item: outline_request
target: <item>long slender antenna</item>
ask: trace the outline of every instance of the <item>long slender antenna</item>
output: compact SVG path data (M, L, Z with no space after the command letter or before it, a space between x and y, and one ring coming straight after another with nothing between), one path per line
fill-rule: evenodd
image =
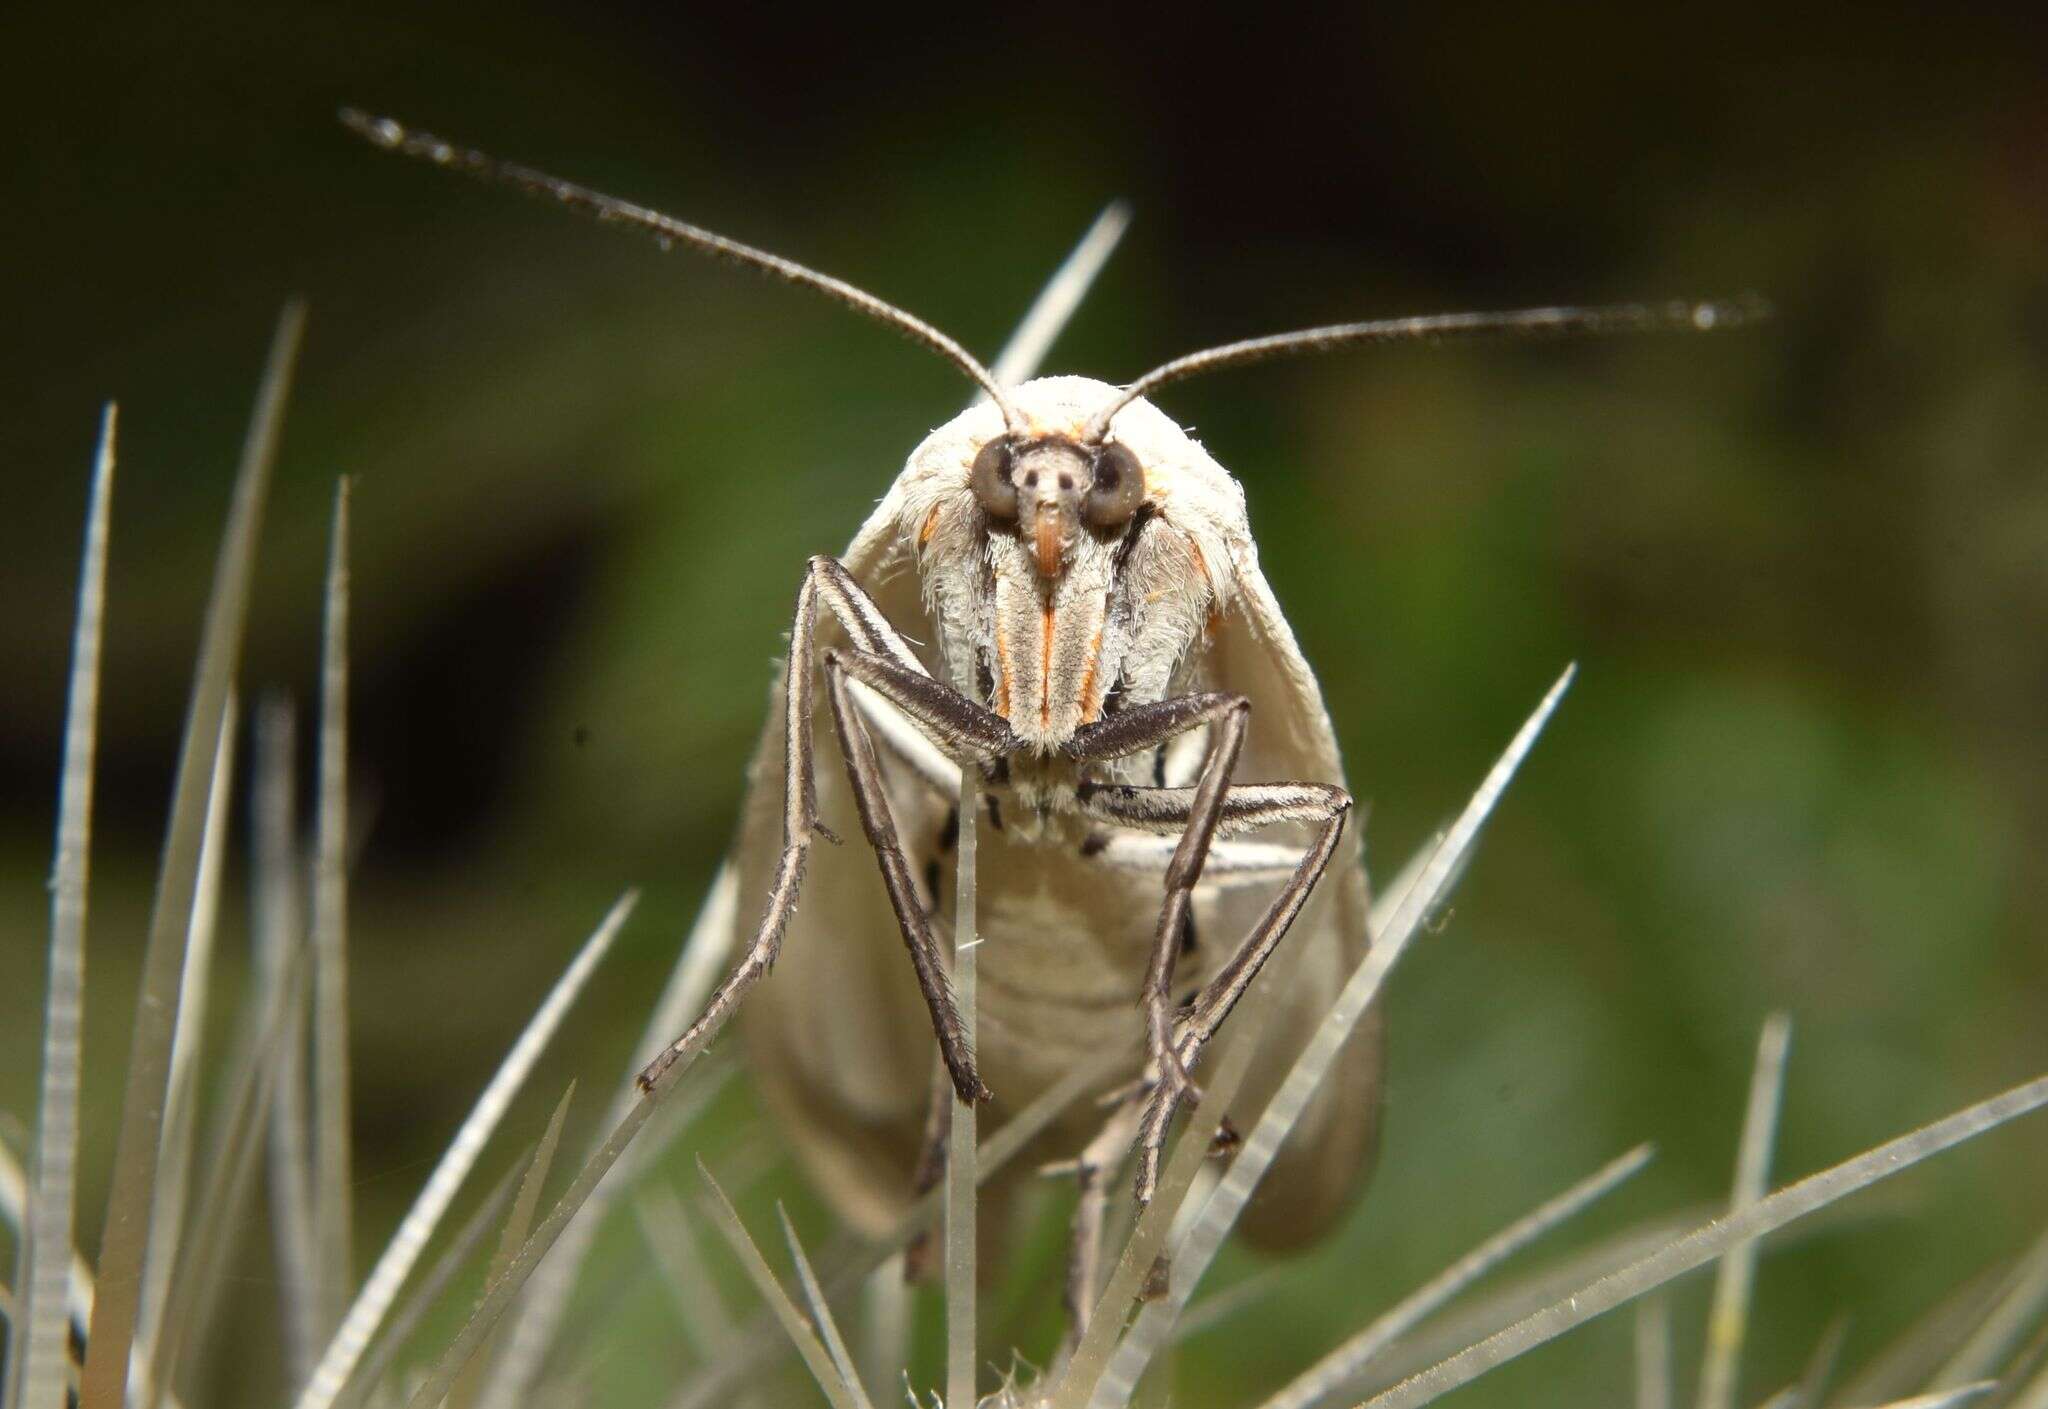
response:
M1248 339L1184 355L1151 370L1127 386L1117 398L1091 418L1083 438L1092 443L1106 436L1113 417L1130 403L1166 385L1215 370L1279 358L1325 352L1362 344L1446 340L1495 336L1538 337L1656 331L1706 331L1733 327L1767 318L1769 309L1760 299L1736 303L1675 302L1597 307L1548 307L1514 311L1446 314L1332 325Z
M980 386L1002 412L1009 430L1023 430L1023 421L990 371L951 337L917 317L849 283L654 210L624 201L515 163L501 161L479 151L457 146L427 133L411 130L394 120L343 107L340 122L373 145L556 202L604 223L632 227L650 234L665 251L676 242L818 293L893 329L944 357Z

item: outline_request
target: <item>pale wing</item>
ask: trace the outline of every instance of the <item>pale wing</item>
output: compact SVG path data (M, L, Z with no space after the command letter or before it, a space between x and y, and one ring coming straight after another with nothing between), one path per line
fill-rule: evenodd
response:
M1243 781L1314 781L1347 786L1336 740L1315 676L1259 567L1256 548L1247 536L1229 545L1237 590L1212 642L1209 661L1213 687L1240 692L1251 700L1250 729L1238 776ZM1248 1210L1243 1225L1252 1241L1268 1247L1294 1246L1322 1233L1363 1186L1377 1147L1384 1045L1382 1016L1376 1007L1361 1023L1330 1079L1306 1112ZM1277 1035L1312 1031L1367 945L1368 892L1361 841L1363 816L1355 811L1344 844L1285 942L1301 966L1271 1030L1276 1036L1240 1099L1248 1116L1255 1116L1293 1061L1298 1047ZM1217 906L1233 941L1254 922L1269 898L1264 890L1232 894Z

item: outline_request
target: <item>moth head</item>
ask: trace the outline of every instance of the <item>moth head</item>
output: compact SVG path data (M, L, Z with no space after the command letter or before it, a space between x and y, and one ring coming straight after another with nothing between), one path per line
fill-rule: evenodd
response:
M1057 576L1082 532L1105 538L1121 534L1146 496L1143 467L1134 453L1114 439L1091 445L1063 435L1028 436L1007 432L988 440L977 453L970 472L970 488L996 531L1014 532L1026 545L1038 574L1047 580Z

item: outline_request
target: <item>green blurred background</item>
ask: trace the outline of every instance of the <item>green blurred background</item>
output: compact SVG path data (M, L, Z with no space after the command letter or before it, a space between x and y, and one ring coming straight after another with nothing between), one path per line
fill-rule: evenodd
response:
M264 342L287 294L310 299L311 327L284 444L244 680L311 698L326 517L336 475L356 475L355 803L365 822L352 937L361 1248L383 1235L549 979L620 888L644 885L647 901L511 1126L530 1141L568 1075L597 1091L617 1072L724 844L803 558L840 547L916 440L966 399L946 366L829 307L373 152L333 123L340 102L389 112L809 260L906 304L987 354L1101 204L1128 197L1137 223L1051 364L1116 380L1203 343L1331 319L1561 301L1764 293L1781 316L1759 332L1601 344L1384 350L1213 377L1162 398L1244 482L1267 569L1324 684L1383 873L1448 814L1565 661L1583 676L1504 810L1449 922L1395 976L1387 1148L1377 1183L1340 1235L1184 1360L1176 1404L1247 1403L1487 1232L1642 1137L1664 1156L1595 1228L1723 1191L1759 1021L1777 1006L1797 1019L1778 1170L1796 1176L2047 1067L2048 773L2048 49L2038 17L1726 6L1669 16L1608 2L1547 16L1449 3L1212 22L1165 11L1035 10L1024 23L594 6L186 5L19 10L6 23L6 415L0 418L0 1109L30 1113L69 607L97 404L122 402L91 956L85 1222L101 1207L135 969L213 542ZM1914 1174L1880 1216L1810 1237L1765 1261L1746 1390L1754 1399L1790 1377L1830 1317L1851 1310L1850 1364L2048 1219L2048 1127L2035 1121ZM1627 1392L1629 1328L1614 1317L1464 1392L1468 1404L1565 1404ZM620 1239L606 1277L635 1288L607 1388L640 1404L675 1370L644 1261ZM704 1148L762 1142L736 1101ZM260 1317L267 1269L252 1238L242 1316ZM1697 1281L1678 1300L1688 1366L1705 1297ZM261 1361L239 1376L242 1402L271 1392ZM1042 1356L1050 1319L1015 1332Z

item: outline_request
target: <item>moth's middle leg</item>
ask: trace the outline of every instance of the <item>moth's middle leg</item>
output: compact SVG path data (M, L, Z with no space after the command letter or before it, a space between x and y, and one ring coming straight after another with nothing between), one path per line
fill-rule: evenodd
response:
M1209 807L1208 836L1212 844L1217 830L1237 831L1284 822L1304 822L1317 826L1316 834L1257 923L1175 1023L1172 1039L1174 1056L1183 1071L1194 1064L1285 935L1336 851L1353 800L1342 788L1313 782L1227 786L1213 802L1204 798L1204 788L1148 788L1099 783L1080 794L1083 808L1098 820L1125 827L1155 831L1185 828L1165 871L1170 913L1177 868L1200 809ZM1160 1159L1175 1113L1193 1093L1189 1082L1176 1088L1161 1078L1157 1072L1138 1136L1137 1200L1146 1204L1156 1188Z

